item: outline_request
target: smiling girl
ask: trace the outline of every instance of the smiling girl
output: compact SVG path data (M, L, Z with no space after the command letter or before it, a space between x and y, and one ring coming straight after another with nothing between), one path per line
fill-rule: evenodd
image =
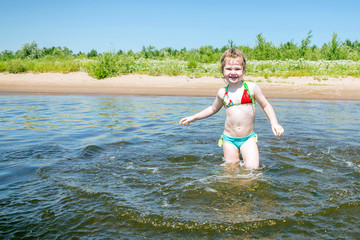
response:
M213 104L200 112L188 117L181 119L179 125L187 126L192 122L209 117L216 114L224 105L226 116L224 131L218 144L223 147L224 161L229 164L236 165L240 162L240 152L244 162L244 167L248 169L254 169L259 168L259 153L257 143L257 138L254 129L256 100L262 108L270 121L271 127L273 132L276 137L280 137L284 132L283 127L278 124L277 118L273 108L262 93L260 88L254 83L247 83L243 80L243 76L246 69L246 60L244 55L239 49L231 48L224 52L221 59L221 70L228 85L218 90L217 95Z

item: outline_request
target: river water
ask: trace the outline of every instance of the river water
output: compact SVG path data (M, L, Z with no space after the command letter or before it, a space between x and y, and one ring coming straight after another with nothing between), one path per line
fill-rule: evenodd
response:
M259 139L261 166L260 170L228 169L222 165L222 149L217 146L217 141L222 132L225 114L223 110L213 117L196 122L185 128L177 124L181 118L201 110L213 102L213 98L178 97L98 96L22 95L0 95L0 239L216 239L220 238L233 239L360 239L360 102L350 101L288 100L270 99L280 121L287 132L279 139L274 137L267 119L261 108L257 108L256 129Z

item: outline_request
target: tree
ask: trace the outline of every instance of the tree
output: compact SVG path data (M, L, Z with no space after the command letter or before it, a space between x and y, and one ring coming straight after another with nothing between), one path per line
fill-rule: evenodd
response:
M13 52L8 50L6 50L0 53L0 60L10 60L15 58L15 56Z
M88 58L95 57L98 55L97 51L94 49L92 49L87 55Z
M228 43L226 47L229 49L230 48L235 48L235 44L234 44L233 40L228 40Z
M271 42L266 42L265 38L263 36L261 32L260 34L258 34L256 38L257 41L255 47L255 58L258 60L263 60L276 59L277 57L275 53L274 48Z
M339 48L341 44L341 43L338 39L338 34L336 33L334 33L332 37L332 38L331 42L328 43L330 50L330 52L328 54L329 60L334 60L339 59Z
M282 60L291 59L298 59L299 57L299 47L295 44L293 40L289 41L284 44L280 44L280 52L281 58Z
M42 50L38 49L38 46L36 42L34 41L30 43L25 43L22 48L22 49L17 52L16 55L23 59L37 59L41 57L42 57Z
M311 29L308 33L306 38L301 41L300 53L301 57L304 57L306 53L308 50L309 46L311 42L311 40L312 36L313 38L312 31Z

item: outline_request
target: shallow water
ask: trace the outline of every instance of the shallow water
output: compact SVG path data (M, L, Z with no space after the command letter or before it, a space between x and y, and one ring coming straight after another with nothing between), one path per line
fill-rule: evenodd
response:
M348 101L283 100L270 99L286 132L281 139L273 137L267 119L261 109L257 109L256 130L258 134L262 168L252 172L242 169L230 170L222 165L222 149L217 147L217 141L223 129L224 110L210 118L194 123L188 128L179 127L178 122L180 118L198 111L212 103L213 98L111 96L77 96L1 95L0 103L0 239L68 239L73 238L90 239L192 239L217 238L236 239L240 238L301 239L359 239L360 205L360 146L359 142L360 116L360 103Z

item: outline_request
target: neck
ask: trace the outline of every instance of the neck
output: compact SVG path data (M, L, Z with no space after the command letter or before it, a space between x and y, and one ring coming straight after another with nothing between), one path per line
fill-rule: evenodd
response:
M232 87L242 87L243 86L243 82L245 81L242 80L236 83L232 83L228 82L228 85Z

